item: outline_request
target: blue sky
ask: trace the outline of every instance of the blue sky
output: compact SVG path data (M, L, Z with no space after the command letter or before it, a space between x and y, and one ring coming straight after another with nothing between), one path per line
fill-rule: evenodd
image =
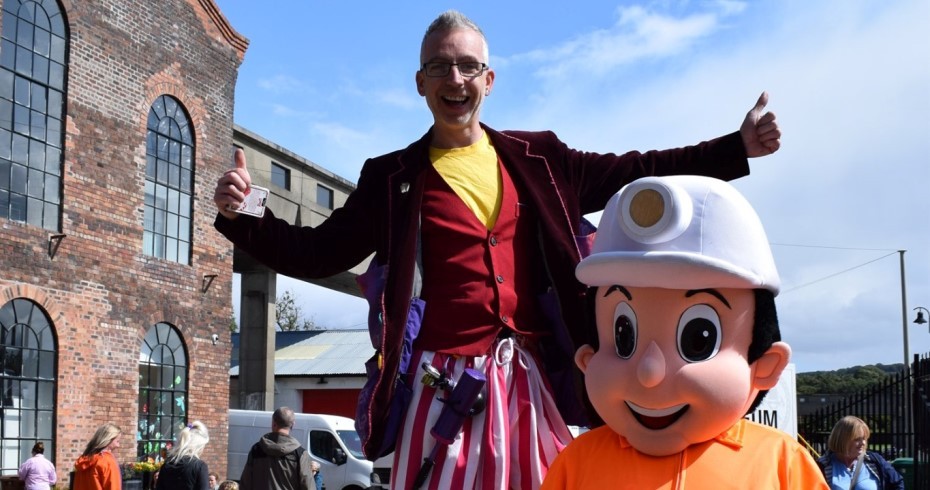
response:
M906 319L911 353L930 353L929 328L912 324L917 306L930 307L930 4L921 0L878 2L867 0L707 1L457 2L403 0L387 2L269 0L258 5L244 0L214 0L235 29L250 40L236 87L235 122L354 182L365 159L400 148L422 136L432 120L414 85L421 38L429 22L444 9L457 8L481 25L489 41L495 85L481 118L496 129L552 129L571 147L602 153L682 146L734 131L763 89L783 128L783 148L776 155L751 161L752 175L734 183L762 216L784 286L777 300L784 339L792 346L798 372L903 361L903 316L900 250L905 250ZM329 327L363 327L364 303L284 278L277 288L296 292L304 312L316 322Z

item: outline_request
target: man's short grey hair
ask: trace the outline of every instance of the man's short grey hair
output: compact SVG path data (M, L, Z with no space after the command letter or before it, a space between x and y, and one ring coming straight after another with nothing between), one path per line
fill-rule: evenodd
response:
M437 32L446 31L454 29L467 29L475 31L481 36L484 45L483 54L485 63L489 62L489 50L487 40L483 32L477 24L460 12L455 10L450 9L440 14L428 27L421 43L421 64L427 61L422 59L423 49L429 36Z
M294 411L287 407L280 407L274 411L272 418L273 423L279 427L289 429L293 427L295 420Z

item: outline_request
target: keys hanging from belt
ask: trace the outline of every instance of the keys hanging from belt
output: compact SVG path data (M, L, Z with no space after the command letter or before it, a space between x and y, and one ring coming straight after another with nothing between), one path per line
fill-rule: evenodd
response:
M457 383L445 371L441 371L427 362L423 362L421 366L424 371L424 374L421 379L422 384L435 388L444 392L446 397L451 397ZM474 415L483 411L486 405L486 391L482 385L481 391L477 395L469 410L469 415ZM447 400L440 400L444 402Z

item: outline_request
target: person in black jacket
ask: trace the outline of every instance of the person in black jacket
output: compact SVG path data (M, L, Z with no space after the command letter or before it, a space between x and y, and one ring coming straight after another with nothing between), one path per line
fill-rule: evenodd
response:
M831 489L849 490L854 489L905 490L904 478L877 452L867 450L867 443L870 433L868 426L862 419L849 415L840 419L833 428L828 440L828 451L817 460Z
M295 421L294 412L287 407L280 407L272 414L272 431L266 434L252 446L242 473L239 484L241 490L317 490L313 479L309 454L290 433Z
M155 490L212 490L209 484L209 473L207 464L199 458L209 439L208 430L201 421L195 421L181 430L176 445L169 451L165 462L159 471Z

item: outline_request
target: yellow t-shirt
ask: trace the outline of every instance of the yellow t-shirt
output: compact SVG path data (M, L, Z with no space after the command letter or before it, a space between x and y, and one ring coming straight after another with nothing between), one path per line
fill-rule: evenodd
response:
M444 180L489 230L493 228L500 211L502 198L502 183L497 154L485 133L479 141L467 147L450 149L430 148L429 155L434 167Z

